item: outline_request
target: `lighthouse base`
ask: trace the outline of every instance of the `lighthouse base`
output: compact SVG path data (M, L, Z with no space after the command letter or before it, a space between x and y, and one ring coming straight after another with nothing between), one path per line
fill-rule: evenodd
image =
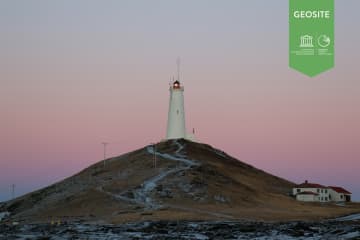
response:
M183 139L194 142L201 143L198 141L197 140L194 134L192 133L187 133L185 138L170 138L162 139L161 142L167 141L170 140Z

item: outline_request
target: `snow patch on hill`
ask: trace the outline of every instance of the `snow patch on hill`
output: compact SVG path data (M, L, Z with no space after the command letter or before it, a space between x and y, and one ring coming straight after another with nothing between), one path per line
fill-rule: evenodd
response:
M336 220L341 221L349 221L360 220L360 213L356 214L354 214L338 218L334 219Z
M0 212L0 221L1 221L5 218L10 215L10 212L6 212L8 211L4 212Z

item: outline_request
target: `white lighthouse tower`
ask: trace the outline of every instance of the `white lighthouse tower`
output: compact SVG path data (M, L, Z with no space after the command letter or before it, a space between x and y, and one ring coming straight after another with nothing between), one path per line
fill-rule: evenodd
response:
M169 104L168 119L166 139L173 139L186 138L185 116L184 105L184 98L183 94L184 90L184 87L179 84L181 83L177 80L170 85L170 97Z
M184 88L181 84L179 78L179 69L180 61L178 58L177 62L178 72L178 79L170 84L170 93L169 108L168 115L167 130L166 139L177 139L184 138L195 142L194 134L187 134L186 131L185 119L184 100Z

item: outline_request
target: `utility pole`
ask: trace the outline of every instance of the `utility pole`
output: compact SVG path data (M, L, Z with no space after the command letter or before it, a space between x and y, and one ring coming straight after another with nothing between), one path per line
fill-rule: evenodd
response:
M12 200L15 198L15 189L16 185L14 184L12 184L11 188L11 192Z
M156 143L152 143L153 147L153 167L156 168L157 168L157 164L156 149Z
M105 168L106 162L106 146L110 143L106 142L102 142L103 146L103 151L104 157L103 164Z

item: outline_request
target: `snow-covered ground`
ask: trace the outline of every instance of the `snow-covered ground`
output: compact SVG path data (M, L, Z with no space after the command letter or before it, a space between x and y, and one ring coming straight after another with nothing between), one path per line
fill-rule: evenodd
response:
M360 220L360 213L356 214L354 214L338 218L337 218L334 220L341 221L347 221Z

